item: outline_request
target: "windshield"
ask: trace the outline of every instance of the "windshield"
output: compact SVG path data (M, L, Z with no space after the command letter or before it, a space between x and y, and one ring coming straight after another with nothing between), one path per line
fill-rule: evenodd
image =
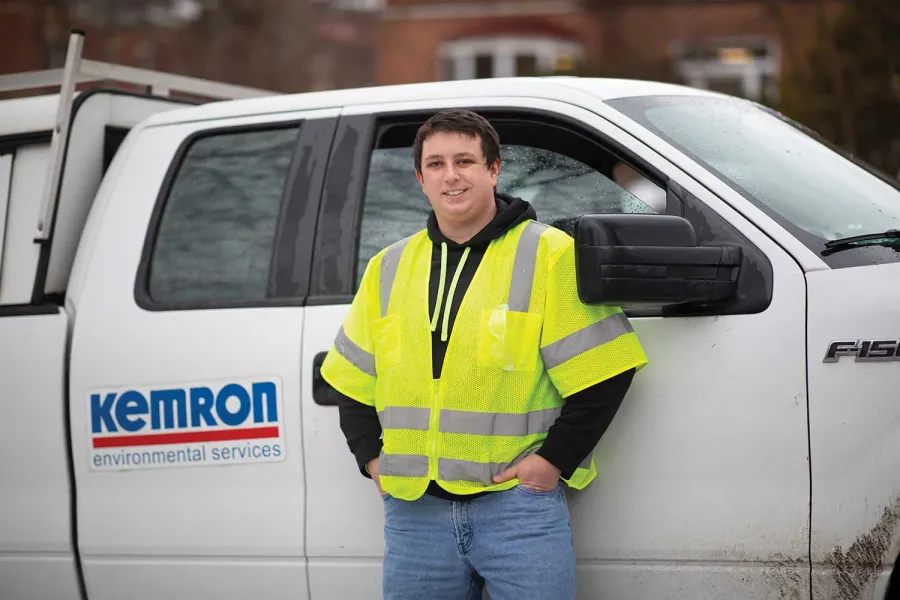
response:
M833 267L900 261L900 242L885 240L884 245L862 246L832 254L826 251L825 241L900 228L900 185L841 154L810 132L755 104L734 98L716 97L671 96L627 98L608 102L615 108L654 132L693 158L782 224Z

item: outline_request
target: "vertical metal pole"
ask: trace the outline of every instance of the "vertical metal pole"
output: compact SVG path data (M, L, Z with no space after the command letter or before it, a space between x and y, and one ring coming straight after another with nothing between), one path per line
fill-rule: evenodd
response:
M78 30L73 30L70 35L65 66L59 96L58 109L50 147L50 161L46 177L35 241L48 241L61 181L63 159L69 132L75 86L80 70L85 32Z

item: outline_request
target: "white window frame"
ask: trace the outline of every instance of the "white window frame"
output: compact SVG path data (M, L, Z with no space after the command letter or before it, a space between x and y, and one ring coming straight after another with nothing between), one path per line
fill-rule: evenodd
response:
M716 38L705 40L703 44L713 48L744 48L764 46L767 50L766 58L751 57L747 63L730 63L713 60L691 60L681 58L684 48L689 44L685 42L676 42L671 46L670 55L674 58L679 75L688 86L703 89L710 89L712 80L726 78L742 79L742 92L746 98L758 101L764 98L764 77L769 76L776 80L780 73L780 62L778 44L769 38L744 38ZM695 41L689 45L698 45ZM777 89L772 91L777 95Z
M467 38L444 43L439 47L437 54L436 75L438 79L460 80L465 79L476 79L476 57L482 55L491 55L493 68L492 77L516 77L516 57L520 55L536 56L536 71L548 73L554 70L557 59L560 55L569 55L576 62L583 60L584 50L578 42L569 39L547 36L489 36ZM450 73L442 72L445 64L452 65Z
M386 0L319 0L317 1L327 3L332 9L346 11L371 12L382 12L386 7Z

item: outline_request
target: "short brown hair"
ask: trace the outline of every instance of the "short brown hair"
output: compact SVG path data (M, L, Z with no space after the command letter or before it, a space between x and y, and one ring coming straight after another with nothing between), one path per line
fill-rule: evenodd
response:
M482 152L486 160L487 166L493 165L500 157L500 148L499 135L487 119L470 110L462 109L450 109L438 113L429 118L418 130L413 147L415 166L416 171L421 173L423 147L425 140L436 133L457 133L476 137L480 139Z

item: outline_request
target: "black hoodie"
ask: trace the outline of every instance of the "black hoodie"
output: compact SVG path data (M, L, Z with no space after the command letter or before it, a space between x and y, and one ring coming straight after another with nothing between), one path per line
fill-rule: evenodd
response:
M570 477L581 462L593 449L615 415L630 385L635 370L631 370L568 397L558 419L549 430L547 438L537 453L558 468L566 478ZM460 305L490 242L524 221L537 218L532 206L524 200L498 193L496 197L497 213L491 222L464 244L459 244L445 237L438 228L435 213L431 213L427 222L427 232L433 244L428 315L434 315L440 284L442 242L447 244L446 273L454 273L467 247L469 252L452 297L452 306L447 306L448 288L441 300L441 314L437 315L438 323L442 323L445 311L450 310L447 340ZM362 474L369 478L366 468L368 462L379 455L382 445L380 424L374 407L364 405L337 393L341 427ZM440 378L448 342L442 342L442 327L438 326L432 334L432 352L433 378ZM445 491L432 480L426 493L452 500L471 499L481 494L458 496Z

